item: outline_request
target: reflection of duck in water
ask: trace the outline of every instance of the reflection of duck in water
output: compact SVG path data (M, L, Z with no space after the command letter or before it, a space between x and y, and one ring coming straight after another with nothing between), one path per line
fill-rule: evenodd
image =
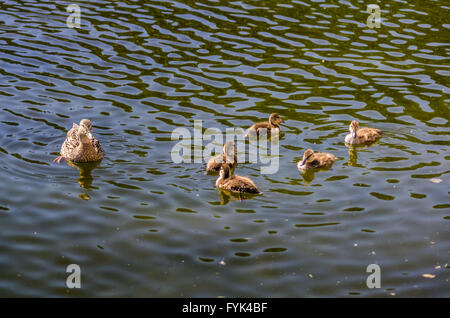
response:
M349 156L348 165L351 166L357 166L358 164L357 165L358 154L356 148L353 146L349 146Z
M306 185L308 185L314 180L315 174L318 171L316 170L310 169L308 170L303 170L301 174L301 176L303 179Z
M60 156L54 159L53 161L59 163L63 159L70 161L81 163L97 161L101 160L104 155L104 151L100 143L92 134L92 124L87 118L80 121L80 125L74 124L67 134L66 138L61 147Z
M219 189L220 203L221 205L225 205L229 203L231 201L241 201L249 199L256 195L252 194L249 194L234 192L229 191L221 189Z
M322 168L330 167L338 158L333 155L329 153L315 152L311 149L307 149L304 153L302 160L298 162L297 166L299 170L303 170L302 171L311 169Z
M281 131L279 124L284 122L280 115L276 113L272 113L269 117L269 121L267 122L256 123L251 126L247 131L247 132L244 137L255 136L253 135L259 136L260 131L265 130L266 130L268 137L271 133L271 129L279 131L277 132Z
M349 145L361 144L370 143L375 141L382 136L382 132L380 129L363 127L364 128L360 128L359 123L354 120L350 123L349 128L350 134L346 135L345 139L345 143Z
M219 172L219 171L221 167L224 163L228 163L231 169L233 169L237 164L237 155L235 154L236 150L234 142L230 141L229 141L224 144L223 149L223 154L218 155L210 158L210 159L207 164L206 171L208 173L215 172Z
M80 178L77 180L81 187L87 190L90 190L93 180L91 173L99 164L101 161L92 162L86 163L78 163L71 161L67 161L67 164L70 166L78 169L80 174Z
M229 164L223 164L220 170L218 179L216 181L216 187L234 192L245 193L262 194L251 179L247 177L244 177L236 175L232 175L232 173Z

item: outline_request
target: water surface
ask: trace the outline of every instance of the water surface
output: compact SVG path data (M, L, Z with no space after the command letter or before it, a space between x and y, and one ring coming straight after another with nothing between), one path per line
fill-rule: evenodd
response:
M381 5L381 28L368 28L365 1L73 1L81 7L81 29L66 27L68 1L35 1L5 0L0 7L0 296L28 296L213 297L400 296L449 297L450 210L449 183L450 162L449 55L449 5L447 1L382 1ZM259 163L240 163L235 173L251 177L264 194L249 200L240 200L216 191L215 177L204 174L204 163L174 163L169 153L176 142L170 139L173 129L183 127L193 131L194 120L202 120L203 128L246 128L264 118L276 111L286 120L280 142L280 168L276 174L261 175ZM72 166L52 163L68 129L82 118L90 118L107 154L99 165ZM306 148L330 152L340 158L330 170L302 176L295 166ZM384 130L383 138L371 146L348 150L343 141L351 120ZM66 268L70 264L79 264L82 272L82 289L66 288ZM381 289L368 289L366 283L368 264L381 265Z

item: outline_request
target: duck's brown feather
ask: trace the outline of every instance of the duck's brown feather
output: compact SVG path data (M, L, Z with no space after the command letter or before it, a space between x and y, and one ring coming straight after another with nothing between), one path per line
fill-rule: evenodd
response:
M358 129L356 138L353 138L350 133L349 136L351 136L346 138L346 142L352 144L359 144L370 143L375 141L379 138L380 138L383 133L380 129L374 128L363 127L363 128Z
M73 126L68 132L65 140L62 145L60 153L62 157L69 161L78 162L82 163L85 162L98 161L102 159L104 155L104 151L99 141L95 137L89 141L90 143L82 145L78 138L77 134L79 127L77 124L73 124Z
M260 129L266 129L267 134L269 134L271 133L271 129L279 129L277 130L281 131L281 129L279 125L275 125L271 124L268 122L259 122L261 123L256 123L250 127L247 131L246 137L247 136L251 135L249 134L254 134L259 135Z
M76 151L79 145L79 142L77 134L78 130L78 125L74 123L72 128L67 132L66 138L61 147L61 151L60 152L61 156L62 156L68 160L73 161L71 159Z
M299 162L299 168L302 169L312 169L325 167L330 166L335 162L338 158L332 154L328 153L317 152L313 154L313 156L302 166L301 167L301 162Z
M219 184L219 188L220 188L236 192L254 193L257 194L261 193L257 187L252 180L246 177L238 176L234 176L234 175L229 178L225 180L221 183Z
M223 164L223 163L227 163L227 156L225 154L221 154L210 158L207 164L206 171L209 172L218 172ZM232 162L228 162L230 166L230 168L234 168L237 164L237 155L234 155L234 161Z
M357 133L357 138L363 139L367 141L374 141L382 136L382 132L380 129L374 128L369 128L365 127L360 129L359 129Z

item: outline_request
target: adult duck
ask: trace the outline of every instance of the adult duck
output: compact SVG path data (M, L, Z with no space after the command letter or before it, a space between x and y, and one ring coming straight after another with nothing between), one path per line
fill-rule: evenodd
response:
M92 162L101 160L104 155L104 151L99 141L92 134L92 124L90 120L86 119L82 119L79 125L74 123L72 128L68 132L66 138L61 147L60 156L54 159L53 161L59 163L64 159L70 161L79 163Z

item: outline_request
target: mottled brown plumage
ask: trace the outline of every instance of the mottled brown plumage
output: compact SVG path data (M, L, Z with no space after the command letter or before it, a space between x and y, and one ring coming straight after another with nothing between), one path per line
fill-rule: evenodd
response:
M256 135L259 136L260 132L260 131L265 129L267 133L267 135L271 135L272 130L276 130L281 131L281 129L279 125L280 123L284 122L280 115L276 113L272 113L269 117L269 121L268 122L264 122L256 123L249 128L246 133L245 137L248 137L252 135Z
M104 151L100 143L96 138L92 136L92 124L87 118L80 121L80 125L74 124L67 134L66 138L61 147L60 156L54 159L54 162L60 163L61 159L67 159L65 160L82 163L89 162L98 161L102 159L104 155Z
M349 126L350 134L346 135L345 139L345 143L349 145L370 143L375 141L382 136L382 132L380 129L372 128L365 127L360 129L358 121L353 120Z
M235 142L229 141L224 144L223 149L223 154L217 155L213 157L211 157L207 164L206 171L207 172L219 172L220 169L223 163L228 163L232 169L233 168L237 165L237 155L235 154L236 150L234 143Z
M221 168L219 177L216 182L216 187L227 190L235 192L245 193L262 194L252 180L247 177L244 177L236 175L232 175L231 169L228 164L223 164Z
M312 150L311 149L307 149L304 153L302 160L298 162L298 166L297 164L299 170L306 170L311 169L328 167L332 165L338 158L333 155L334 154L317 152L316 153Z

